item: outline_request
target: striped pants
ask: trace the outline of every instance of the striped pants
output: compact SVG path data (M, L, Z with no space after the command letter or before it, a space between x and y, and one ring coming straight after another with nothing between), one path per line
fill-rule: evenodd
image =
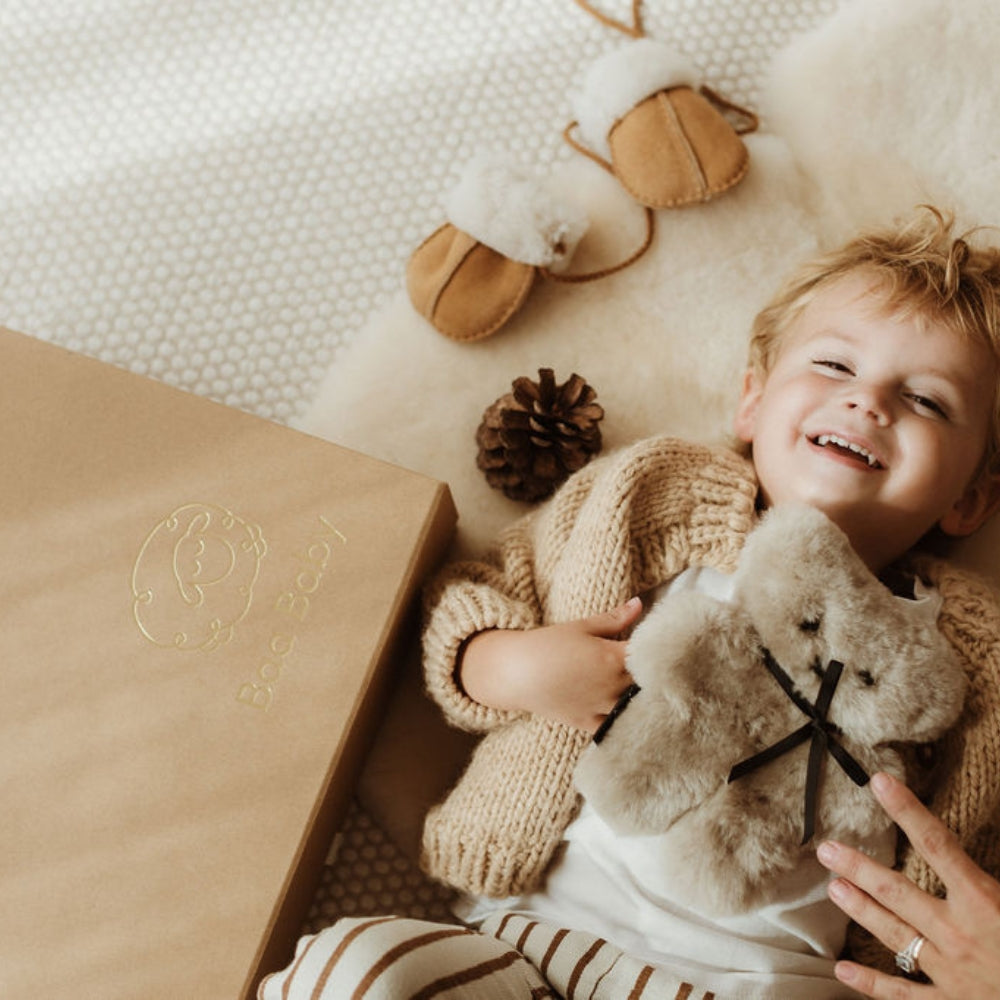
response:
M552 927L516 914L498 913L489 917L478 932L465 927L398 917L343 918L319 933L300 939L293 962L285 969L266 977L258 989L258 1000L452 1000L463 998L482 1000L559 1000L713 1000L713 993L698 991L671 974L642 963L592 934Z

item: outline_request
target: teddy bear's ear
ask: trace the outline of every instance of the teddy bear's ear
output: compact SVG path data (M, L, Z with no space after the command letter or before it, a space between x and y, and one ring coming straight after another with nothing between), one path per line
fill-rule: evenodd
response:
M865 577L871 577L842 531L819 510L805 504L786 504L770 509L746 541L735 576L736 591L742 601L748 604L755 619L762 614L766 620L780 619L784 627L795 628L805 637L818 635L823 625L826 610L845 579L859 582Z
M858 701L866 694L871 698L872 729L880 739L924 743L937 739L955 723L962 709L968 686L967 677L952 647L936 628L922 629L910 621L900 623L895 651L884 650L874 684L867 692L859 691Z
M818 509L805 505L793 504L772 507L746 541L734 579L734 596L746 609L764 645L810 697L816 691L823 666L831 659L849 660L868 640L867 614L878 600L891 597L855 553L843 532Z

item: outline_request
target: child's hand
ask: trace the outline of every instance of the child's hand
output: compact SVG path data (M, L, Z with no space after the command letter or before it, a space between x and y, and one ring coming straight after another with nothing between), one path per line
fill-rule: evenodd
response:
M626 642L618 637L639 618L642 608L641 599L635 598L612 611L585 619L527 630L496 630L479 633L467 643L459 668L461 684L469 697L482 704L499 709L529 712L586 731L595 731L632 680L625 667Z

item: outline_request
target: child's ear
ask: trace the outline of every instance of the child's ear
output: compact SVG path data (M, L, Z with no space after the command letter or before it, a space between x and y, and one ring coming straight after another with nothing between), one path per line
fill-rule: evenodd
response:
M752 443L757 409L763 391L764 379L751 367L744 373L740 397L733 422L733 429L738 438L745 443Z
M945 534L956 537L969 535L981 526L1000 506L1000 474L982 472L939 522L939 527Z

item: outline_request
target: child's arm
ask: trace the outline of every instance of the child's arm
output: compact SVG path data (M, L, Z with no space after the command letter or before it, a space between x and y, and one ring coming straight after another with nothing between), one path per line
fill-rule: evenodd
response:
M625 667L626 641L619 636L636 621L643 607L637 597L611 611L582 620L524 630L500 629L480 632L467 641L458 664L458 680L466 694L480 705L511 712L528 712L586 731L595 730L632 680Z
M733 565L744 535L755 520L756 482L747 461L724 449L710 449L669 438L656 438L596 459L574 474L548 501L509 526L482 560L451 565L438 575L425 592L427 617L423 638L426 689L454 726L484 733L519 718L530 705L533 712L562 719L568 714L588 730L614 700L608 691L622 692L624 647L614 643L614 667L607 669L609 638L624 626L629 613L611 634L585 625L594 613L611 609L672 576L690 564ZM497 663L481 634L498 630L533 631L551 627L556 622L571 623L549 633L517 640L529 645L525 655ZM481 671L474 661L467 676L462 654L473 641L491 655ZM520 664L528 677L506 678L505 671ZM488 643L509 642L492 637Z

